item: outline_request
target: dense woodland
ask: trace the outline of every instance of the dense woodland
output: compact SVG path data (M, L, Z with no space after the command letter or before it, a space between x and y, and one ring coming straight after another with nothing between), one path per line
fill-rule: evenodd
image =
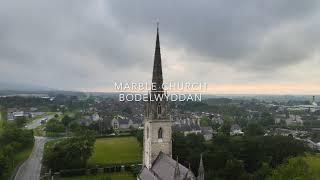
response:
M189 162L194 173L196 172L199 165L200 154L202 153L206 172L206 179L256 179L264 179L272 174L272 171L287 160L287 158L297 156L311 151L307 146L296 140L290 137L278 136L230 136L221 134L213 138L211 142L205 142L202 136L191 134L186 136L179 134L174 134L173 141L173 157L179 157L179 162L183 164L188 168Z

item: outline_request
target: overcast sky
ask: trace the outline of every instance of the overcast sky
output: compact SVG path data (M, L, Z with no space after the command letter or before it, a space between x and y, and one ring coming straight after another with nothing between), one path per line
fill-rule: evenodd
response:
M156 32L156 22L160 21L160 39L164 77L164 81L178 81L205 82L209 83L209 93L303 94L320 94L320 0L270 0L266 1L246 0L237 1L219 0L200 1L196 0L173 0L164 1L142 0L135 1L129 0L115 0L111 1L93 0L50 0L6 1L0 0L0 82L20 83L44 86L57 89L91 91L113 91L114 82L150 82L151 78Z

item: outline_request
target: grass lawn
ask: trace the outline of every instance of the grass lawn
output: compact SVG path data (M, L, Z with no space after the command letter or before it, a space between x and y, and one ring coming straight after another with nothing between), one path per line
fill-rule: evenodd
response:
M15 154L14 158L15 162L15 166L16 165L21 162L27 159L30 155L32 151L33 147L34 146L29 146L29 147L24 149L24 150L21 151L16 154Z
M59 179L64 180L108 180L108 176L109 178L110 176L111 180L135 180L136 178L130 173L126 172L122 172L122 173L102 174L87 176L82 176L66 177L62 177Z
M33 129L34 136L45 136L46 134L44 130L45 126L45 124L43 124L37 127L38 128Z
M142 160L142 150L139 144L139 143L135 137L115 137L113 138L100 138L96 139L96 141L93 154L90 158L88 162L89 167L90 166L101 165L113 164L126 163L141 162Z

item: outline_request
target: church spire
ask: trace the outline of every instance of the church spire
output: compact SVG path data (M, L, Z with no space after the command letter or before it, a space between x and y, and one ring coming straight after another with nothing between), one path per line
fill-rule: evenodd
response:
M202 154L201 153L199 166L198 173L198 178L196 179L200 180L204 180L204 167L202 158Z
M152 79L152 83L154 84L155 88L153 88L153 91L162 92L163 90L162 86L163 82L162 70L161 59L160 47L159 32L159 23L157 23L157 29L156 42L154 58L153 74Z
M178 156L177 155L176 164L174 175L174 180L179 180L180 178L180 172L178 160Z

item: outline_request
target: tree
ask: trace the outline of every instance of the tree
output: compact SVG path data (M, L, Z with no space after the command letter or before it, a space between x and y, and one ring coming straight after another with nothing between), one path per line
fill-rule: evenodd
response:
M263 126L267 126L274 125L274 119L271 114L267 112L263 112L261 115L260 121Z
M64 132L65 130L65 128L63 124L58 120L54 118L50 120L46 123L46 131L51 132Z
M27 121L27 118L24 116L20 116L22 117L17 117L15 120L16 123L18 127L23 127Z
M284 162L287 158L297 156L302 154L307 151L310 151L310 149L307 145L300 141L293 138L291 138L287 136L263 136L257 138L258 141L266 156L270 157L269 161L269 165L274 168Z
M67 115L65 115L62 119L61 121L64 126L67 127L74 119Z
M223 124L219 129L219 133L229 136L230 135L231 123L229 120L225 120Z
M131 129L131 132L130 133L137 138L137 139L140 144L142 148L143 146L143 130L135 129Z
M205 117L201 117L200 122L201 127L207 127L211 125L209 124L211 124L209 119L207 118L209 117L203 116Z
M199 165L200 154L204 152L205 150L205 145L204 143L205 141L202 135L193 134L193 133L189 134L185 137L183 133L174 133L173 136L173 156L174 158L179 157L179 162L185 166L188 167L190 162L190 164L193 171L193 172L197 172L197 169Z
M283 136L229 136L221 134L213 138L211 142L207 147L205 151L204 162L208 179L212 179L221 178L232 179L238 176L236 179L249 179L248 176L251 176L255 179L264 179L270 173L271 169L276 167L285 161L289 157L300 155L307 151L311 150L301 142L292 138ZM184 153L188 153L184 156L191 156L185 149ZM233 177L232 173L239 174ZM284 148L278 148L280 147L286 147Z
M256 123L249 123L246 129L245 130L245 134L248 136L257 136L262 135L264 134L264 130L263 130L262 126Z
M0 176L1 178L9 167L9 161L8 157L5 156L3 152L0 151Z
M92 154L94 145L95 139L94 135L90 132L86 131L83 131L81 136L64 139L57 142L46 148L43 158L43 162L46 167L53 170L53 171L57 171L61 169L69 169L85 167L88 160Z
M244 180L248 179L248 176L244 168L244 165L242 161L241 160L231 159L232 160L228 160L226 163L224 175L223 177L229 180L233 180L235 179L240 180Z
M308 165L302 157L297 157L289 159L288 163L283 164L273 171L271 176L266 179L269 180L280 180L278 179L285 180L291 180L293 179L298 180L317 179L316 174Z

